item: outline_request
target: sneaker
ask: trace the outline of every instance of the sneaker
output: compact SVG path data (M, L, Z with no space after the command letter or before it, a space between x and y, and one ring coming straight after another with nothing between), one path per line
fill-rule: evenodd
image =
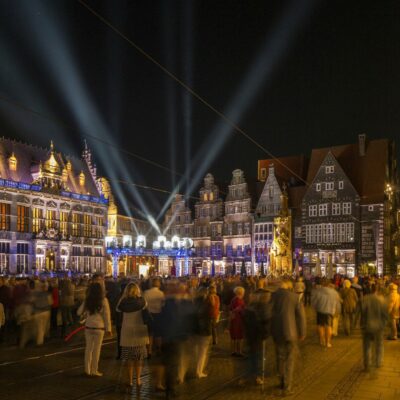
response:
M102 377L103 375L103 373L98 371L96 371L96 372L91 375L93 376Z
M332 348L332 344L330 343L328 343L326 347L328 348Z
M197 377L197 378L201 379L202 378L206 378L208 375L205 373L200 373L196 375Z

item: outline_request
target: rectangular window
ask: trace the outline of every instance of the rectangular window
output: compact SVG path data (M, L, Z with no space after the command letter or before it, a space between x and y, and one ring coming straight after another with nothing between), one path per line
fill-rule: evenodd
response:
M43 209L39 208L33 208L32 211L32 229L33 233L39 233L43 228Z
M244 229L244 233L246 234L250 234L250 225L249 223L245 223Z
M325 190L330 191L328 190L333 190L334 188L334 182L326 182L325 185Z
M354 240L354 223L347 223L345 224L346 236L346 242L353 242Z
M9 261L10 247L10 243L8 242L0 242L0 273L8 274L9 270Z
M332 203L332 215L340 215L341 208L341 204L339 203Z
M316 217L317 215L317 205L310 205L309 208L309 216L312 217Z
M10 204L8 203L0 203L0 230L5 230L9 231L10 229Z
M238 235L242 235L243 233L243 225L242 223L238 223L237 226L237 233Z
M72 235L75 236L81 236L81 227L82 215L78 213L73 213L72 216Z
M68 233L68 212L61 211L60 214L60 233L64 235L67 235Z
M328 204L326 203L322 204L319 204L319 216L327 216L328 214Z
M334 166L326 166L325 168L325 172L326 174L330 174L334 173Z
M262 179L266 179L266 168L261 168L260 178Z
M18 205L17 208L17 231L20 232L28 232L29 230L29 207Z
M28 273L28 261L29 247L28 243L17 243L17 273L19 274L24 273Z
M349 202L344 202L343 205L343 212L342 210L343 215L350 215L351 213L351 203Z
M84 226L83 236L86 237L91 237L92 235L92 216L89 214L85 214L83 215L84 221Z
M338 185L339 189L343 189L344 187L344 181L339 181Z
M321 183L317 183L316 186L316 190L317 192L321 191Z
M46 212L46 229L49 229L56 228L56 218L57 218L56 214L56 210L47 209Z

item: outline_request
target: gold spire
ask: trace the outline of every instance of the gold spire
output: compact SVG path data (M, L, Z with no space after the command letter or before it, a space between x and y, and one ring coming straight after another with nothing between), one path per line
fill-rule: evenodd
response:
M54 153L54 146L53 141L51 141L50 146L50 156L48 160L44 163L44 169L49 172L52 173L58 173L60 172L60 168L58 163L55 158Z
M85 175L82 170L81 173L79 175L79 182L80 186L84 186L85 184Z
M9 169L12 171L16 171L17 169L17 159L13 151L12 154L9 158Z

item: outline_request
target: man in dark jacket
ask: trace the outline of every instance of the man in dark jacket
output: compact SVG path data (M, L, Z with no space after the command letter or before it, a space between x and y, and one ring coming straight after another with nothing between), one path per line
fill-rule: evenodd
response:
M271 302L271 329L276 348L277 357L278 371L281 377L281 384L282 394L285 396L293 394L292 386L293 386L294 361L297 348L297 342L304 340L306 333L306 321L303 303L299 301L299 297L291 291L293 284L289 281L284 281L279 289L272 295Z
M373 356L374 366L377 368L381 367L383 359L383 341L385 327L389 319L387 307L384 298L376 293L376 285L371 285L370 290L370 294L366 295L363 300L361 312L361 323L363 338L363 344L364 366L366 372L368 372L370 367L371 352L372 344L374 344L374 358Z
M265 341L269 335L270 328L269 325L270 322L268 309L271 293L264 288L265 283L264 280L259 280L257 285L258 287L256 291L250 294L249 305L245 308L243 317L244 317L245 334L249 352L248 356L249 366L249 371L252 379L255 379L256 384L260 385L264 384L264 373Z

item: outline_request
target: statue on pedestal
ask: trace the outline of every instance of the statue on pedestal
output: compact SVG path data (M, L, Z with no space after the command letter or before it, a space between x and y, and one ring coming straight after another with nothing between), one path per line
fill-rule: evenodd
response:
M281 197L281 208L279 216L274 218L273 241L271 248L270 258L271 260L271 273L275 275L292 274L293 270L292 259L291 222L291 218L288 207L288 196L286 190L286 186L284 185Z

